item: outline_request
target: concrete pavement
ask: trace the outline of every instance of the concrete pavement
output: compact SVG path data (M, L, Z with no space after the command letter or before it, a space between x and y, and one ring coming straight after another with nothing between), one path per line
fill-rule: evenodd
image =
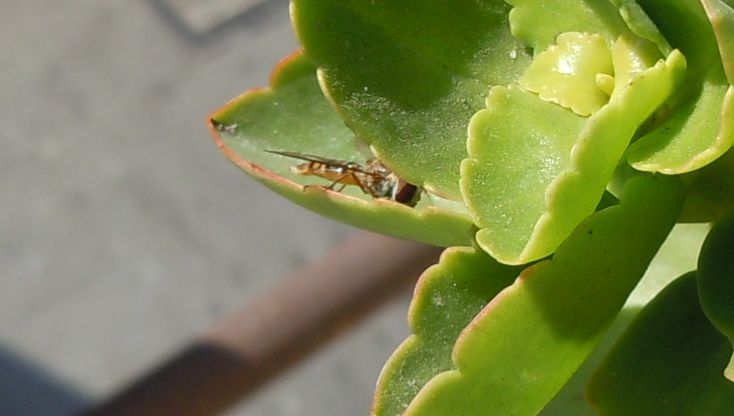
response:
M271 0L209 32L186 31L179 19L157 1L131 0L88 1L6 0L0 14L0 349L9 352L0 356L33 366L70 395L70 407L108 395L168 355L218 318L261 293L281 278L347 237L351 229L302 210L266 190L228 163L210 140L203 121L208 113L247 88L266 84L272 64L297 47L288 22L287 0ZM407 297L391 305L353 333L331 345L232 411L232 415L338 415L367 413L373 385L383 361L408 332L405 323ZM0 414L15 397L16 403L22 395L0 393ZM34 387L10 382L20 392Z

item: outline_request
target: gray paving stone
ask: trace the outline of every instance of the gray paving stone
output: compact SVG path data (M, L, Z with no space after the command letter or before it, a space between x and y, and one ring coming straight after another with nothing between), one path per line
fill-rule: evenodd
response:
M162 6L167 8L179 18L193 33L205 33L216 28L266 2L271 0L158 0Z
M5 0L0 18L0 335L0 344L89 396L99 398L114 391L169 354L216 319L260 294L283 276L343 240L351 230L307 212L270 193L226 162L209 138L204 123L205 115L248 87L266 84L272 64L296 47L288 20L287 2L272 0L257 8L257 15L240 17L224 29L197 38L179 32L151 1L115 0L102 1ZM405 334L405 298L357 331L324 351L233 412L244 415L365 414L378 366ZM304 392L316 386L324 398Z

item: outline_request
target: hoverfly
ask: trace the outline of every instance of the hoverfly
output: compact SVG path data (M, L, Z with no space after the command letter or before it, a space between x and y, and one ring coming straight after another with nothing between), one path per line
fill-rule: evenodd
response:
M378 199L385 198L413 207L420 200L421 188L400 178L377 159L370 159L363 165L356 162L325 158L318 156L296 152L269 150L267 152L305 161L304 163L291 167L291 171L300 175L321 177L333 182L325 189L334 190L337 185L342 185L335 191L339 192L349 185L358 186L364 193Z

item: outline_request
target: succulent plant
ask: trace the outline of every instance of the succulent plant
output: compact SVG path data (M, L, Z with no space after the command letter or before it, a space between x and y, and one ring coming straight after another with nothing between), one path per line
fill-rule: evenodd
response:
M725 415L734 413L734 363L730 363L734 333L734 112L734 5L730 0L291 0L291 18L302 48L277 65L269 88L248 91L211 115L211 130L224 153L247 173L290 200L323 215L373 231L447 247L438 264L428 269L419 280L409 314L412 334L389 359L379 379L372 411L375 416L590 414L583 392L597 411L605 415Z

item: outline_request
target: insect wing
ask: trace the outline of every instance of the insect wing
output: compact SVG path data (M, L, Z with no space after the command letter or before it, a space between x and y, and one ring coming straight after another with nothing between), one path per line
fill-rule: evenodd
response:
M310 154L288 151L265 150L267 152L310 162L322 163L331 167L342 168L346 170L376 177L384 177L381 173L364 167L358 163L343 160L326 158Z
M338 166L346 164L348 162L340 160L324 158L319 156L304 153L287 151L266 150L266 152L279 155L301 160L311 162L315 162L322 163L330 165Z

